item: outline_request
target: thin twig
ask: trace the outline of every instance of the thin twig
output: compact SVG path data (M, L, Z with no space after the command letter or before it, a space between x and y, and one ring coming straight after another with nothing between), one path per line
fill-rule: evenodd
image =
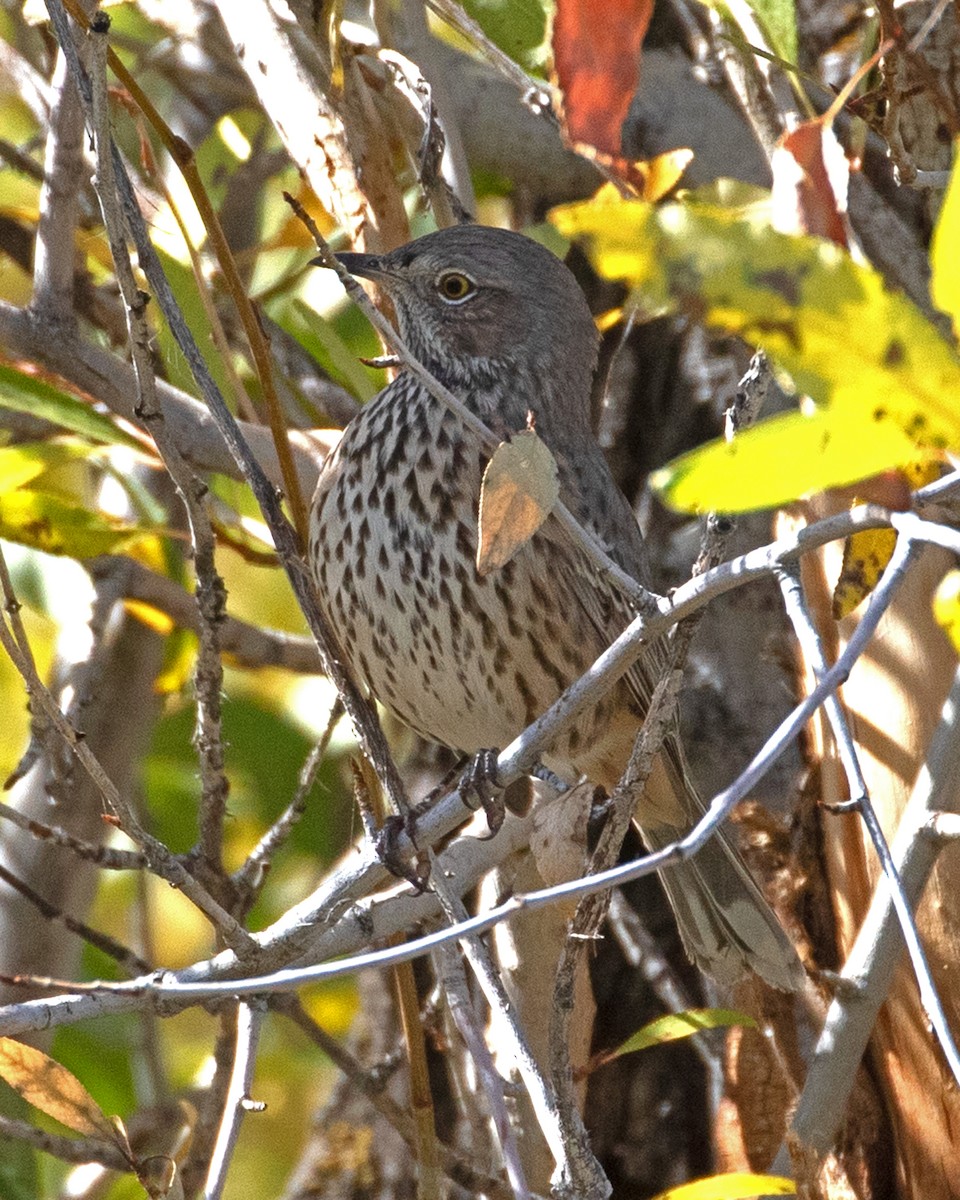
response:
M508 1114L502 1079L497 1070L481 1029L478 1014L473 1004L462 960L453 946L442 946L437 954L438 973L452 1018L463 1040L477 1074L480 1086L487 1100L492 1124L501 1147L505 1167L515 1200L529 1200L530 1195L524 1175L515 1133Z
M52 925L58 924L96 948L113 960L132 977L148 973L153 969L152 965L110 936L73 917L56 906L51 904L31 886L0 864L0 878L8 887L22 896Z
M75 256L74 241L79 217L79 197L85 174L83 151L83 117L79 94L62 50L58 55L52 85L55 97L50 114L44 164L44 177L40 196L34 268L34 287L30 307L56 323L67 323L73 320L73 300Z
M232 1069L226 1091L222 1121L219 1127L209 1166L203 1194L205 1200L220 1200L226 1183L227 1175L243 1117L251 1108L249 1097L252 1089L257 1048L266 1007L261 1001L238 1004L236 1037Z
M199 621L199 644L195 674L197 713L195 741L199 756L202 794L200 811L201 851L205 864L216 873L222 873L222 842L228 783L224 768L221 703L223 676L217 628L222 618L226 591L215 566L215 539L203 501L207 489L186 464L167 430L157 394L150 345L150 332L145 317L146 300L134 281L117 194L106 77L108 16L99 12L91 23L92 65L90 80L90 110L93 126L97 168L96 187L125 311L137 385L137 411L148 427L188 514L196 575L196 598Z
M337 687L365 754L374 765L396 810L404 812L407 807L400 778L371 705L366 701L344 667L336 637L322 616L308 569L302 558L298 535L285 518L279 496L266 477L224 401L180 309L151 242L137 199L116 145L112 146L113 167L124 215L137 251L139 263L156 295L158 303L235 462L252 489L268 525L283 566L321 652L325 671ZM86 104L91 104L90 81L79 63L61 0L46 0L56 35L66 53Z
M566 1167L568 1157L554 1097L535 1060L500 975L494 967L488 949L478 937L467 937L460 940L461 950L476 978L492 1011L496 1013L499 1021L498 1027L523 1081L539 1126L557 1166ZM448 921L454 927L461 926L467 918L466 909L447 881L441 860L431 873L432 884ZM498 1133L512 1187L526 1187L522 1171L518 1175L519 1159L511 1163L517 1153L516 1145L504 1139L504 1131L498 1127Z
M58 735L80 762L103 799L108 811L115 816L121 829L144 851L153 871L181 890L208 918L228 943L237 951L252 949L254 944L250 936L206 891L186 870L183 865L162 842L150 836L143 828L132 807L121 795L85 741L72 726L39 676L34 663L20 651L4 620L0 617L0 643L24 680L31 703L40 706ZM16 598L4 590L4 605L16 604Z
M325 729L320 739L311 750L301 769L295 794L289 805L256 845L240 868L234 874L233 881L239 891L247 896L247 903L252 902L262 884L274 856L285 843L306 810L307 799L315 781L336 727L343 715L343 708L338 698L333 706Z
M99 845L79 839L60 826L52 826L36 821L7 804L0 804L0 820L6 820L38 839L69 850L81 859L92 862L103 869L112 870L143 870L148 864L146 856L140 852Z
M306 1012L298 998L288 995L277 995L270 998L271 1009L283 1013L301 1029L308 1038L324 1052L352 1085L356 1087L413 1151L416 1144L415 1130L410 1113L396 1103L384 1090L384 1071L366 1069L345 1049L340 1041L325 1032ZM491 1196L491 1200L512 1200L512 1193L502 1180L480 1171L464 1156L442 1142L438 1142L439 1162L445 1175L473 1195Z

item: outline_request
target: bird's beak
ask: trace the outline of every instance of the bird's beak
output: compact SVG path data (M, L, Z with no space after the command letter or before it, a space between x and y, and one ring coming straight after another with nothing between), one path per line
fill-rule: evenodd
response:
M349 252L343 252L336 255L339 262L351 275L373 280L381 280L391 274L385 267L381 258L377 255ZM311 265L322 266L326 265L320 256L311 260Z

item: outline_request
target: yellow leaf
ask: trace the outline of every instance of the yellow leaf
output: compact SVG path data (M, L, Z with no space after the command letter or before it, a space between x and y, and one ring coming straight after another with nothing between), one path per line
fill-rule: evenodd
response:
M651 475L651 484L671 507L686 512L737 512L778 507L805 494L854 482L917 459L917 448L895 422L879 414L867 421L845 408L833 407L790 413L763 421L729 441L717 440L681 456Z
M893 552L897 536L892 528L860 531L847 539L844 546L843 561L840 576L834 589L832 607L834 618L838 620L850 614L875 587Z
M71 1072L41 1051L13 1039L2 1037L0 1041L0 1076L29 1103L78 1133L118 1144L118 1138L110 1121L87 1090Z
M845 541L841 572L833 592L832 610L834 618L839 620L851 613L875 588L892 555L896 542L896 533L888 528L858 532ZM901 467L906 483L910 488L918 488L937 478L940 472L940 464L936 462L912 462ZM861 503L864 497L858 497L854 503Z
M942 580L935 594L933 604L935 619L943 627L958 653L960 653L960 570L952 570Z
M703 1030L735 1026L756 1027L756 1021L747 1014L734 1010L714 1008L706 1008L666 1014L645 1025L617 1048L614 1057L692 1036Z
M951 176L931 242L931 296L936 307L951 317L955 335L960 337L960 247L960 140L955 145L954 164Z
M795 1182L782 1177L739 1172L734 1172L714 1176L681 1185L658 1194L653 1200L745 1200L757 1196L797 1194Z
M668 194L679 181L687 167L694 157L694 152L688 148L680 148L663 153L649 160L633 163L632 167L641 177L643 184L642 199L654 203Z
M148 603L134 599L127 598L124 602L124 608L143 625L162 635L167 635L174 629L175 624L172 618L168 614Z
M106 553L115 553L149 534L143 530L45 492L22 489L3 495L0 499L0 537L51 553L83 559Z
M484 575L503 566L538 530L556 503L559 493L557 466L552 454L532 428L516 434L511 441L500 444L487 465L481 486L477 562L478 573Z
M797 388L823 406L839 409L859 428L849 445L852 453L881 436L879 425L892 422L922 451L960 445L960 356L913 304L902 295L887 291L881 275L832 242L774 232L762 206L734 211L701 203L669 204L656 209L641 202L619 200L606 193L599 199L554 210L551 219L567 238L583 237L600 272L640 290L646 307L673 304L764 349L790 374ZM844 467L836 479L801 480L793 495L859 477ZM892 455L870 468L875 472L903 461L899 441L887 438ZM724 508L724 504L701 498L703 507ZM866 452L864 457L875 460L883 456Z

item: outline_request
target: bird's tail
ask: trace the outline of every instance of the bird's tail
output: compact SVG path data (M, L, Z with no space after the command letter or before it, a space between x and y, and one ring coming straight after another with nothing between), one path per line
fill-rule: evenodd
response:
M691 859L663 869L660 877L677 919L686 953L699 968L723 984L732 984L751 969L778 990L798 991L804 984L804 972L792 943L753 879L726 831L721 827ZM706 808L670 747L655 764L636 815L642 838L651 850L660 849L681 837L704 813Z

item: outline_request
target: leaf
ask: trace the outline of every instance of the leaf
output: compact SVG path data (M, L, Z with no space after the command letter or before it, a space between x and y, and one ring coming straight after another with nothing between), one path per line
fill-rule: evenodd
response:
M643 200L655 203L671 192L694 157L693 151L687 148L679 148L658 155L651 159L631 164L632 174L642 182L641 196Z
M552 41L556 76L563 94L563 121L567 137L572 144L591 147L606 155L619 156L621 152L621 129L637 86L641 47L653 10L653 0L557 0L553 26Z
M832 614L836 621L850 614L875 587L892 555L897 539L896 531L891 529L862 530L845 541L841 572L833 593Z
M645 1025L617 1048L609 1057L617 1057L651 1047L686 1038L704 1030L737 1026L756 1028L757 1022L749 1015L736 1010L716 1008L706 1008L666 1014Z
M45 492L21 489L0 497L0 537L50 553L84 559L106 553L115 553L151 535L149 530L127 524Z
M943 579L939 585L934 596L933 605L935 619L944 629L956 650L960 655L960 570L951 570Z
M532 428L516 434L511 441L500 443L484 471L480 494L477 569L481 576L503 566L538 530L559 498L559 483L557 466L552 454Z
M650 476L651 485L671 507L686 512L738 512L779 507L805 494L850 483L917 459L917 448L896 424L887 419L866 420L841 408L830 407L809 412L795 412L762 421L730 441L717 440L681 456Z
M792 63L796 63L798 54L796 13L793 0L749 0L750 6L762 27L772 49L780 58Z
M0 496L21 487L42 475L48 470L89 456L93 449L75 441L54 440L49 442L27 443L0 449Z
M837 621L849 615L875 588L892 555L896 542L896 532L890 529L875 529L855 533L845 541L841 571L833 592L832 615ZM910 506L910 489L920 487L938 477L940 470L938 463L910 463L901 472L883 475L858 486L855 504L871 500L888 508L903 509Z
M735 1172L709 1177L672 1188L657 1195L653 1200L745 1200L758 1196L783 1195L796 1194L796 1184L792 1181L782 1177L741 1172Z
M544 65L547 24L547 0L465 0L463 8L479 24L486 36L516 61L529 68L536 68Z
M645 308L679 307L766 350L791 376L795 385L823 407L815 426L805 426L796 415L775 419L790 423L779 441L767 422L735 440L739 450L722 444L709 448L714 458L697 462L698 470L710 465L710 488L691 487L692 458L679 459L660 479L660 487L687 484L686 500L670 491L669 503L684 509L733 511L770 506L817 489L850 482L950 446L960 446L960 357L935 328L904 296L888 292L879 273L854 261L843 248L817 238L785 236L773 230L761 208L733 213L704 203L671 204L658 208L612 198L608 192L590 202L558 208L550 217L566 237L587 237L590 254L601 273L638 289ZM765 467L747 439L766 439L775 456ZM750 452L753 475L743 480L744 457ZM829 434L825 455L813 434ZM792 435L804 438L802 446L790 445ZM842 435L844 446L829 445ZM742 484L748 493L737 500Z
M87 1090L71 1072L41 1051L10 1038L0 1037L0 1076L29 1103L77 1133L118 1144L117 1135L111 1122Z
M951 317L955 336L960 337L960 272L957 265L960 261L960 140L954 145L954 165L931 242L931 293L934 306Z
M70 396L31 374L0 363L0 405L19 412L23 412L48 421L94 441L109 444L119 444L142 450L144 445L107 417L99 413L89 404Z
M823 120L812 120L801 124L782 136L772 156L772 215L774 226L783 233L802 233L826 238L842 246L849 246L847 215L847 198L849 175L849 163L830 123Z

